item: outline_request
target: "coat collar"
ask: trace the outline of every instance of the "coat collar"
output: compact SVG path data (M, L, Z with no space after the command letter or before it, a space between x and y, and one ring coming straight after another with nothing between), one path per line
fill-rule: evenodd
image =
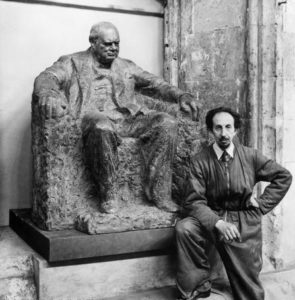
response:
M224 151L224 150L221 149L216 142L214 142L213 147L213 149L218 159L219 161L221 157ZM232 159L234 156L234 151L235 147L232 141L230 145L226 150L226 151L230 156Z

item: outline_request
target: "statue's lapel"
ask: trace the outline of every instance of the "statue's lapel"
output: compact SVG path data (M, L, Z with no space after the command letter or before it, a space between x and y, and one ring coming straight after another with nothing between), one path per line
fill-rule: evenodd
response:
M92 72L93 61L93 57L90 51L87 51L87 55L85 55L85 57L82 61L81 69L80 71L79 82L82 94L82 102L85 102L90 96L91 84L92 80L92 76L93 70Z
M111 68L113 80L114 88L115 95L118 102L118 104L123 104L122 101L124 101L125 96L125 92L124 75L122 72L122 67L121 69L119 61L117 58L113 63Z
M92 56L89 50L88 49L85 53L81 54L81 56L72 60L73 66L73 72L77 82L78 93L75 98L75 109L77 117L79 117L82 110L83 103L85 103L90 96L91 86L92 75L92 71L91 67L93 62L92 61Z

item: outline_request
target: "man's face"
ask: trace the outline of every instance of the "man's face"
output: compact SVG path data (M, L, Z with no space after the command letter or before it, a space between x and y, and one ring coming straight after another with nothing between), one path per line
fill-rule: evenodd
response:
M232 140L236 133L236 130L234 126L234 119L232 115L226 112L221 112L216 114L215 114L212 120L213 121L213 125L212 132L214 136L216 142L219 146L222 149L226 149L230 144Z
M108 28L103 31L96 41L92 43L92 46L96 55L97 55L99 62L106 64L111 64L114 59L118 57L119 51L119 46L120 40L118 32L114 29L112 28Z

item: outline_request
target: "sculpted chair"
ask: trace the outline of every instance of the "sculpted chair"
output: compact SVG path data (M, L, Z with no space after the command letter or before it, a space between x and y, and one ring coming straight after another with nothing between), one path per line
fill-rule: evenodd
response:
M80 230L91 234L107 232L151 228L166 227L174 224L176 215L160 210L145 200L142 187L143 173L143 168L137 139L132 138L122 138L122 142L118 148L119 156L118 178L119 178L121 209L117 214L103 214L99 212L97 193L92 175L86 163L82 140L81 123L83 112L78 115L68 114L58 119L45 119L40 115L38 107L38 100L34 94L32 104L32 144L34 173L33 180L33 209L32 218L39 227L46 230L58 230L75 227ZM183 187L187 174L191 152L198 150L200 143L198 124L182 116L177 105L167 104L152 98L139 92L136 99L142 102L150 109L167 112L174 116L178 119L178 144L173 166L173 200L180 204Z

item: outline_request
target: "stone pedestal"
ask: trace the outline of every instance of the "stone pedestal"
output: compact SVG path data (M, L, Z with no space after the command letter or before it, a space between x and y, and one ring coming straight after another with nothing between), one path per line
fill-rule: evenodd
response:
M152 256L94 263L62 266L51 266L43 259L35 259L35 269L37 281L38 300L63 300L67 299L76 300L88 300L92 299L109 300L173 300L176 298L175 277L175 271L176 261L174 255L161 255L157 256ZM281 272L267 273L261 275L261 279L265 290L265 300L276 300L280 299L289 300L295 300L295 269ZM208 300L234 300L231 294L230 288L227 282L214 279L212 293Z
M42 231L30 221L30 210L25 209L21 210L10 210L10 225L27 243L50 263L62 263L66 261L79 260L94 259L99 260L107 258L118 259L125 255L143 255L142 253L162 251L171 251L173 247L173 242L174 228L170 227L157 229L141 230L136 230L123 232L107 233L95 235L89 235L76 230Z
M102 262L95 262L83 264L71 265L52 267L44 259L35 259L35 265L37 284L37 288L39 296L39 300L54 300L69 299L73 300L96 299L105 299L111 297L126 295L135 291L143 291L151 289L174 285L175 266L173 257L166 255L153 256Z
M174 227L93 235L89 235L75 230L43 231L34 225L30 219L30 210L10 210L10 226L29 244L45 258L34 257L35 282L37 286L39 300L59 300L69 299L74 300L103 299L111 297L127 297L131 293L148 292L146 291L175 285L176 259L174 244ZM212 279L222 278L224 275L221 262L213 251L209 256L212 264Z

